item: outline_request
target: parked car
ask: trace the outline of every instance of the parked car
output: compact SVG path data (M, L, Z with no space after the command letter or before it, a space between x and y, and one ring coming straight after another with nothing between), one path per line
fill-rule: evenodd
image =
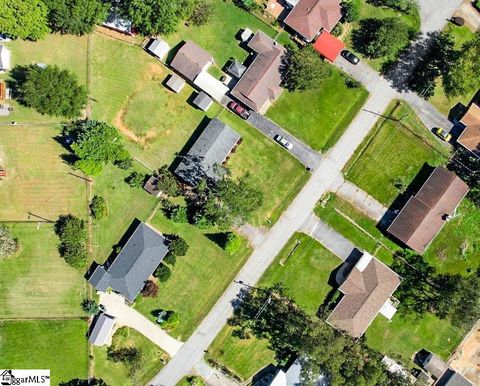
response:
M293 144L288 141L282 136L278 134L274 136L274 140L278 142L281 145L287 149L290 150L293 148Z
M249 111L238 103L234 101L232 101L228 103L228 108L244 119L247 119L250 115Z
M355 65L359 63L360 59L358 57L348 50L342 50L341 55L343 57L349 62Z
M434 129L434 133L439 137L445 141L449 142L450 141L452 137L450 133L449 133L443 129L439 127Z

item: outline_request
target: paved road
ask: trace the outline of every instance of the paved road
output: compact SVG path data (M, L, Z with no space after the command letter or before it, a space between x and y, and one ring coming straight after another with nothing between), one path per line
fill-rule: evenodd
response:
M267 118L255 112L251 112L250 116L246 121L251 125L273 140L273 137L278 134L281 135L294 145L291 150L284 149L288 151L306 167L316 169L320 163L321 159L321 155L317 152L279 126Z
M105 305L106 313L116 318L116 323L133 328L157 345L172 357L176 355L183 343L171 337L158 326L149 320L137 311L126 304L124 298L114 293L100 293L100 304Z

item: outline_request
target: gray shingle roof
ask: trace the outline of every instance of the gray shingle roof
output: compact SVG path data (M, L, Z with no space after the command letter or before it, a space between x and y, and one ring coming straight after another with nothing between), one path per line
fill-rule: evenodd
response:
M98 266L88 280L96 289L103 292L110 288L125 297L128 301L133 302L138 294L143 289L145 282L148 278L155 270L168 252L164 237L142 222L138 226L130 237L125 245L112 263L108 267Z
M201 91L195 98L193 102L197 107L204 111L207 111L210 106L212 105L213 101L205 92Z
M215 165L219 165L223 163L233 148L241 138L237 132L217 119L212 119L185 156L181 160L174 173L183 180L195 187L203 178L208 177L213 179L217 179L221 177L217 171Z
M94 322L95 323L92 329L88 339L91 344L98 346L102 346L107 343L112 331L115 324L115 318L112 317L103 313L101 313Z
M240 78L246 70L246 66L235 60L233 60L228 67L227 70L228 73L235 77Z
M468 380L463 376L452 369L449 368L438 381L437 380L436 386L473 386L473 383Z
M183 88L185 84L186 83L184 79L179 76L175 74L172 74L167 81L166 84L171 90L177 93L179 93Z

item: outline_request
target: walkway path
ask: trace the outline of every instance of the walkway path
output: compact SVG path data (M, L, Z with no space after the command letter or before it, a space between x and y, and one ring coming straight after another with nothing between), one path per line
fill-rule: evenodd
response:
M116 318L116 322L120 325L131 327L136 330L157 345L163 350L168 353L171 357L175 356L184 343L178 341L171 337L158 326L134 309L126 304L124 298L114 293L101 293L100 296L99 303L105 306L106 313Z

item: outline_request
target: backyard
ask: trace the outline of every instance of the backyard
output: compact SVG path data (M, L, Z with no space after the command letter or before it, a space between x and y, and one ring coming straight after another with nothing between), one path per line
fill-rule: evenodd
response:
M315 150L329 150L341 136L367 99L368 93L363 87L349 88L345 85L346 76L331 65L332 74L321 82L318 88L313 90L292 92L284 91L280 97L267 112L267 116L292 134L309 145Z
M433 136L405 102L393 101L384 115L388 117L379 120L369 135L359 147L343 171L346 178L364 190L386 206L390 206L397 196L409 185L425 164L435 166L445 163L449 153L449 149L437 140Z

